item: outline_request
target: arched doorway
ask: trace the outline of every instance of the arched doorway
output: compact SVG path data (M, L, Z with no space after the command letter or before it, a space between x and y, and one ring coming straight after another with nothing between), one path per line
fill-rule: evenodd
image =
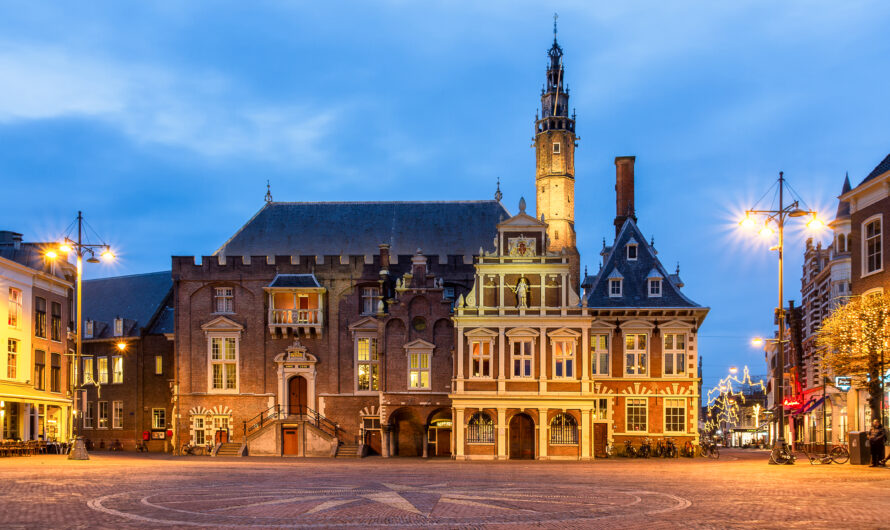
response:
M424 427L421 420L415 417L411 412L406 409L401 409L392 414L390 421L391 435L391 443L390 454L394 456L422 456Z
M524 413L520 413L512 416L509 426L509 459L534 459L535 453L535 430L534 423L530 416Z
M452 416L451 410L439 410L431 416L428 428L428 452L429 456L444 457L451 457Z
M298 375L291 378L288 382L288 415L301 415L306 414L308 400L307 399L308 395L307 390L308 385L307 380L303 377Z

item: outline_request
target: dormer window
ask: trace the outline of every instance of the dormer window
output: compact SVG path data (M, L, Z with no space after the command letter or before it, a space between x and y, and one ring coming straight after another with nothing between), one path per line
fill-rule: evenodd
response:
M92 338L94 331L94 322L91 320L86 320L84 323L84 338Z
M123 319L121 318L117 318L115 319L114 320L114 328L113 332L114 336L118 337L123 335Z
M609 297L622 297L622 279L609 279Z
M636 261L638 256L638 248L637 244L629 244L626 246L627 256L627 261Z
M648 279L649 291L649 297L662 297L662 279Z

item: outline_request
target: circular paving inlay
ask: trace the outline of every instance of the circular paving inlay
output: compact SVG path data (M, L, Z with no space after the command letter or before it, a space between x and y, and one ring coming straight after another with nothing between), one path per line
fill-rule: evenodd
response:
M647 516L686 509L692 502L674 495L651 491L614 490L607 487L582 485L547 487L533 484L495 485L459 483L412 485L383 482L371 482L359 485L300 487L287 483L274 486L264 485L221 484L211 487L116 493L93 499L87 504L94 510L141 523L178 525L270 527L287 526L447 526L547 522Z

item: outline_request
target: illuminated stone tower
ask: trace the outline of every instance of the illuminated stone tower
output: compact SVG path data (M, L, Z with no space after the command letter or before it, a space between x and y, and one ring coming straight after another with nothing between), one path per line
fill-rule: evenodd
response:
M580 260L576 246L576 236L574 226L574 151L576 146L575 125L575 115L568 116L569 92L564 86L563 50L557 42L556 23L554 19L554 42L548 53L549 59L545 85L542 89L540 119L536 115L535 128L536 170L536 210L538 219L543 214L548 226L548 250L568 254L572 267L573 285L578 288L580 269Z

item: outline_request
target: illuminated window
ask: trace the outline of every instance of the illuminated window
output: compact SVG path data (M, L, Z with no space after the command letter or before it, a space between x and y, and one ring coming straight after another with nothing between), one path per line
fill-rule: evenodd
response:
M483 412L477 412L472 415L469 420L467 426L467 442L479 444L493 444L495 440L494 425L490 416Z
M590 347L591 371L592 375L608 376L610 372L609 336L605 334L591 334Z
M51 302L51 325L50 330L51 336L51 340L58 342L60 342L62 337L61 326L62 319L61 316L61 304L57 302Z
M608 420L608 398L601 398L593 401L594 406L593 411L593 420Z
M98 402L98 429L107 429L109 425L108 410L108 404L106 401Z
M35 297L35 312L34 333L36 337L46 338L46 331L47 325L46 316L46 299L39 297Z
M575 342L560 340L553 342L554 368L554 378L574 378Z
M356 338L356 391L375 391L379 390L379 360L376 337L360 336Z
M82 361L83 365L83 380L82 384L92 384L95 382L94 375L94 361L92 357L88 356L84 356Z
M686 334L682 333L678 334L670 333L664 333L663 343L664 375L684 375L686 372L685 368L686 362Z
M17 329L21 326L22 318L22 291L15 288L9 288L8 309L8 324L10 328Z
M578 431L576 419L569 414L561 413L553 417L550 423L550 444L555 445L577 445L578 441Z
M112 356L112 383L123 383L123 360L122 356Z
M430 360L431 354L427 353L409 353L409 388L418 389L430 389Z
M534 352L533 347L535 343L531 340L518 340L511 344L512 351L513 371L512 377L517 378L529 378L533 377L533 364Z
M193 419L193 432L194 434L193 439L195 445L205 445L204 417L195 416Z
M45 352L38 350L34 352L34 388L37 390L45 390Z
M166 429L166 410L162 408L153 408L152 411L152 429Z
M625 337L625 375L644 375L648 373L647 366L647 334L627 334Z
M491 358L492 342L486 341L470 341L471 357L471 368L470 377L475 378L491 378Z
M61 355L57 353L53 353L51 356L50 379L50 392L61 393Z
M155 358L155 374L158 375L162 375L163 373L163 356L161 355L156 355Z
M674 433L681 433L686 431L686 399L665 398L665 432Z
M647 432L647 400L644 398L627 398L626 405L627 432Z
M215 313L234 313L233 287L219 287L214 289L215 309Z
M123 406L122 401L113 401L112 414L112 429L123 429Z
M7 358L7 378L13 380L17 379L17 369L18 355L19 341L15 339L8 339Z
M97 357L98 367L98 372L99 378L98 383L105 384L109 382L108 357Z
M210 390L217 393L233 393L238 391L238 354L239 342L237 336L211 336L210 341Z

